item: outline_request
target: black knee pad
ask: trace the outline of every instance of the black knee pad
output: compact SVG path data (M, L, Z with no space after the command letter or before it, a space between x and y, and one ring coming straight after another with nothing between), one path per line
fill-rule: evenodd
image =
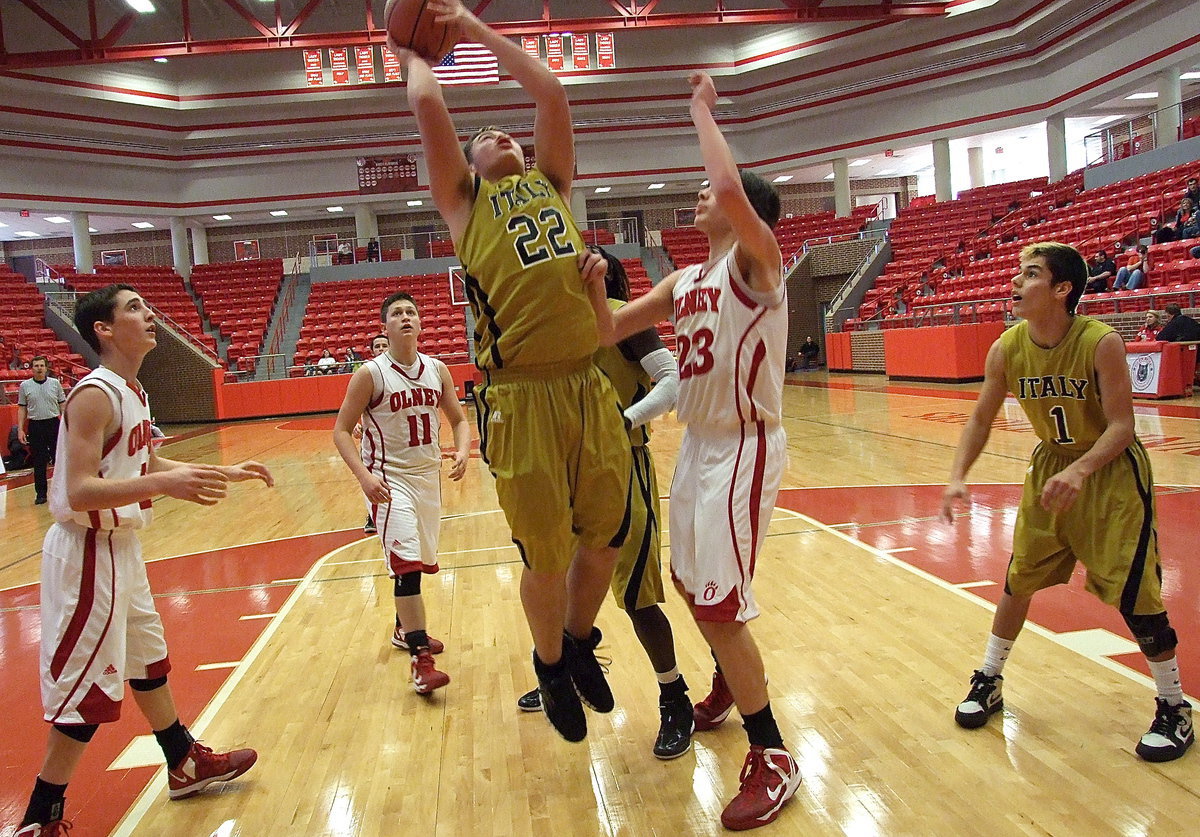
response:
M165 675L160 677L148 679L129 679L130 686L134 691L143 692L147 692L152 691L163 686L167 683L167 678Z
M409 597L419 595L421 591L421 571L417 571L404 574L394 579L394 597Z
M59 724L54 724L53 728L62 734L71 739L81 743L88 743L93 737L98 729L98 724L92 724L71 725Z
M1152 657L1173 651L1177 645L1177 636L1175 631L1170 625L1168 615L1164 612L1152 615L1138 615L1122 614L1140 648L1145 656Z

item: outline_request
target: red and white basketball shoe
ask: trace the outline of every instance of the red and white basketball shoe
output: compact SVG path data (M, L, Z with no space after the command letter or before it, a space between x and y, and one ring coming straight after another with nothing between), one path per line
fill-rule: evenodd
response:
M414 690L420 694L427 694L439 688L446 686L450 681L449 675L437 670L432 655L429 650L422 649L417 655L412 658L412 673Z
M67 837L68 832L72 827L72 823L60 819L43 824L34 823L23 827L15 833L13 837Z
M734 706L734 698L721 672L714 672L711 691L703 700L695 705L693 711L694 731L707 731L715 728L725 721Z
M189 751L182 763L175 768L168 770L169 794L170 799L180 799L192 796L213 783L231 780L248 771L257 761L257 753L252 749L241 749L223 753L216 753L198 742L193 742Z
M747 830L766 825L774 821L782 807L792 796L803 780L799 769L789 752L784 748L764 748L760 746L751 746L740 775L740 791L726 807L721 816L722 825L731 830Z

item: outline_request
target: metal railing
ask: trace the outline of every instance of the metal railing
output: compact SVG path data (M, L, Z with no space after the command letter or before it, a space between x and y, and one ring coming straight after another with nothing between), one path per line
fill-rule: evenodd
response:
M237 382L275 380L287 377L288 370L287 355L280 353L274 353L240 357L226 372L227 379L232 376Z
M600 219L592 221L587 221L583 227L583 232L592 231L594 242L600 235L601 230L612 233L615 244L641 244L640 226L636 217L628 216L611 219ZM602 247L604 242L599 242Z
M1165 117L1178 127L1175 140L1184 139L1184 129L1189 118L1200 114L1200 97L1193 97L1174 105L1117 122L1087 136L1083 139L1087 167L1105 164L1154 149L1157 145L1158 124Z
M845 308L845 304L864 273L887 242L886 236L880 236L878 241L865 256L831 300L828 307L829 317L834 318ZM791 270L785 270L785 275Z

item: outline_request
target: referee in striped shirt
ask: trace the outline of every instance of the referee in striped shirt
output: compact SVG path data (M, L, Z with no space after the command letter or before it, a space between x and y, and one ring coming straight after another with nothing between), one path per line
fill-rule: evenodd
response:
M56 450L62 404L67 398L60 381L49 376L48 359L44 356L36 356L31 362L33 377L22 382L18 394L18 439L29 447L33 463L35 491L35 504L47 503L47 468Z

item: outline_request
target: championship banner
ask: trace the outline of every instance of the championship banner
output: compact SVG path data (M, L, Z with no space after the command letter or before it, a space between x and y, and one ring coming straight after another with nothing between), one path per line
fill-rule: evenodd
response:
M596 37L597 53L597 62L599 67L604 69L615 68L615 50L614 35L611 33L597 33Z
M358 81L360 84L375 83L374 60L374 48L371 46L357 46L355 49L355 61L357 69Z
M546 35L547 54L546 59L548 68L554 71L562 71L564 66L563 36L559 34Z
M303 51L304 63L306 74L306 79L308 86L322 86L324 81L322 59L321 51L316 49L307 49Z
M333 84L338 85L348 85L350 82L350 74L349 69L332 69L332 76Z
M383 78L384 82L398 82L402 80L401 64L397 56L385 47L382 51L383 61Z
M1132 387L1133 394L1157 394L1159 386L1160 365L1162 356L1161 352L1131 352L1126 355Z
M539 61L541 60L539 38L536 36L528 36L522 36L522 47L525 52L533 58Z
M589 38L585 33L584 35L571 35L572 45L573 65L574 69L581 70L590 69L590 55Z
M329 48L330 64L331 68L335 70L342 69L348 69L348 50L344 47L340 48Z

